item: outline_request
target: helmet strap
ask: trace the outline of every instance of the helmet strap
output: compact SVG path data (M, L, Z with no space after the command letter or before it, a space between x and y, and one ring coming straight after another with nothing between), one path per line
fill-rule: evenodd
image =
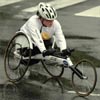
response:
M43 24L44 20L43 18L40 18L41 22L44 27L48 27L47 26Z

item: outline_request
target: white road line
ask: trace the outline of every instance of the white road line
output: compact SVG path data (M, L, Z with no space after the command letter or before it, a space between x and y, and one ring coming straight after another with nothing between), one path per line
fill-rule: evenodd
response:
M53 0L55 1L47 2L52 5L57 9L63 8L69 6L79 3L86 1L87 0ZM35 12L37 10L37 6L36 6L34 7L33 7L22 10L24 12Z
M17 3L15 2L23 1L21 0L0 0L0 7L3 6L10 4Z
M92 17L100 17L100 6L99 6L92 8L79 13L74 14L77 16L81 16Z
M90 96L98 96L99 98L100 94L92 93L91 92ZM68 91L67 93L71 94L75 94L77 92L73 91Z

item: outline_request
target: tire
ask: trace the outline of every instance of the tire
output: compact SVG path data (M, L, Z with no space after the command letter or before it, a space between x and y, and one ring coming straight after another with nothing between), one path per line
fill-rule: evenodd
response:
M89 61L85 59L82 60L81 60L76 64L75 68L81 71L84 76L85 74L86 78L84 79L80 79L75 73L74 71L72 74L72 83L73 87L78 95L81 96L88 96L95 88L97 80L97 74L95 66Z
M42 60L41 62L44 68L50 76L55 77L61 77L64 71L64 67L56 64L56 63L48 61L44 61Z
M31 57L30 43L28 37L24 34L22 33L18 33L14 36L13 37L8 44L5 54L4 59L4 64L5 72L7 77L10 81L15 82L20 81L23 77L28 68L28 67ZM24 48L25 47L29 48L28 52L29 58L26 63L25 60L24 62L22 55L18 53L20 52L18 51L19 47L20 49ZM15 53L15 52L20 55L18 58Z

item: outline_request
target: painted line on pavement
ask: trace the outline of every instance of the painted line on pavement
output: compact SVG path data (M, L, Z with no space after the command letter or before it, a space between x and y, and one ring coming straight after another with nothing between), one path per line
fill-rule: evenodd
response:
M83 2L87 1L85 0L55 0L47 3L49 3L49 4L53 6L57 9L63 8L66 7L77 4ZM37 7L39 6L34 6L36 7L33 7L22 10L24 12L33 12L37 11Z
M100 94L95 93L91 93L90 96L98 96L99 98ZM66 93L72 94L76 94L76 92L74 91L69 91Z
M77 16L81 16L92 17L100 17L100 6L97 6L92 8L79 13L74 14Z
M15 3L23 0L0 0L0 7L4 6Z

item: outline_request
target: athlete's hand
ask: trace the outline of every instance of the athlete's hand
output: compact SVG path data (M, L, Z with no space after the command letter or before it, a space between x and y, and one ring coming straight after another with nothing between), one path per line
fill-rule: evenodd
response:
M56 51L57 50L50 48L52 49L44 50L42 53L43 57L50 55L53 55Z
M74 50L74 49L67 48L69 49L66 49L62 50L62 56L64 56L69 55L69 57Z

